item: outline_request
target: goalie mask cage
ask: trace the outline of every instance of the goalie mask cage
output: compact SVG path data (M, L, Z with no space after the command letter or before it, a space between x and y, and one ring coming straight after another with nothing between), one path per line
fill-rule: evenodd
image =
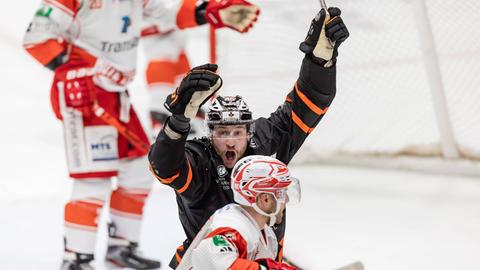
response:
M327 114L307 140L295 161L314 163L342 163L414 169L457 174L480 175L480 2L471 0L460 1L408 0L385 1L375 0L336 1L328 0L327 5L341 7L343 17L350 31L350 37L339 49L337 80L337 95ZM293 1L287 0L252 1L261 7L261 14L257 23L249 33L243 35L223 30L217 31L217 58L224 81L223 94L242 94L255 113L254 117L266 116L282 102L297 77L303 55L298 49L299 44L305 37L311 20L319 9L319 2L314 0Z

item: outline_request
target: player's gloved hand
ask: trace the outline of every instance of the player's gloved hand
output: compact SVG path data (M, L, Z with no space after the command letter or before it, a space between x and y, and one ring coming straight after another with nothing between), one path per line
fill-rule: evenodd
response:
M228 27L241 33L245 33L251 28L258 17L260 11L258 7L244 0L210 0L206 8L205 15L207 22L215 28Z
M254 260L260 265L262 270L264 269L269 270L296 270L299 268L294 267L284 263L281 263L269 258L265 258L267 259L260 259Z
M222 85L222 78L214 72L217 70L218 66L214 64L205 64L191 69L182 80L180 84L173 93L168 96L164 105L173 115L183 115L187 118L191 118L195 117L200 106L204 104L215 92L219 90Z
M317 16L313 19L306 37L305 41L300 44L300 50L306 54L311 56L314 61L319 63L326 67L331 67L336 63L336 59L338 55L338 48L342 42L344 42L349 36L349 32L341 17L341 9L334 7L330 7L327 14L324 9L321 9Z
M173 114L174 121L170 121L170 124L174 124L173 128L177 131L184 132L188 127L188 123L191 118L195 117L200 107L222 87L222 78L214 72L217 70L218 66L214 64L206 64L194 68L189 72L188 72L174 92L168 96L164 104L165 108Z
M60 91L62 91L65 98L65 103L67 107L74 108L81 111L86 118L92 115L92 106L96 100L95 89L92 74L89 70L92 68L87 65L78 65L72 66L67 63L56 69L57 88L59 83L62 85Z

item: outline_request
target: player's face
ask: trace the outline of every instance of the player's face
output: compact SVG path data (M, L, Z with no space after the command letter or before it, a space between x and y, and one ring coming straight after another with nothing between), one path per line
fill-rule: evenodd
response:
M212 138L213 146L216 152L221 158L226 168L230 169L234 167L235 163L241 158L242 158L246 150L249 136L246 125L218 125L213 128L212 134Z

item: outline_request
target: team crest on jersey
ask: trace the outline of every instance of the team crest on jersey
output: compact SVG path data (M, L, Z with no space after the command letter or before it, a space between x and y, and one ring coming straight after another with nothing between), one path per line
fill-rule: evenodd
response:
M102 6L102 0L90 0L89 3L89 8L93 10L94 9L100 9Z
M217 168L218 175L221 177L222 177L226 176L228 172L224 165L219 165Z

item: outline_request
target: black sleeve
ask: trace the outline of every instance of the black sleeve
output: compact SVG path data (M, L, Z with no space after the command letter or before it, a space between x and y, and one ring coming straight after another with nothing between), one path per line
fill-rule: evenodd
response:
M261 154L270 155L276 154L276 158L288 164L301 146L307 137L314 129L327 111L335 96L336 90L336 67L325 68L313 62L306 56L303 61L298 79L293 88L287 96L285 102L274 112L267 118L260 118L255 121L255 134L253 138L252 144L258 148L257 153Z
M196 144L188 143L186 140L188 134L183 135L180 139L175 140L168 137L163 129L158 135L155 142L151 147L148 156L151 171L158 180L163 184L170 186L186 200L193 200L200 197L201 193L204 192L207 187L200 182L206 179L203 174L205 170L205 162L206 150Z

